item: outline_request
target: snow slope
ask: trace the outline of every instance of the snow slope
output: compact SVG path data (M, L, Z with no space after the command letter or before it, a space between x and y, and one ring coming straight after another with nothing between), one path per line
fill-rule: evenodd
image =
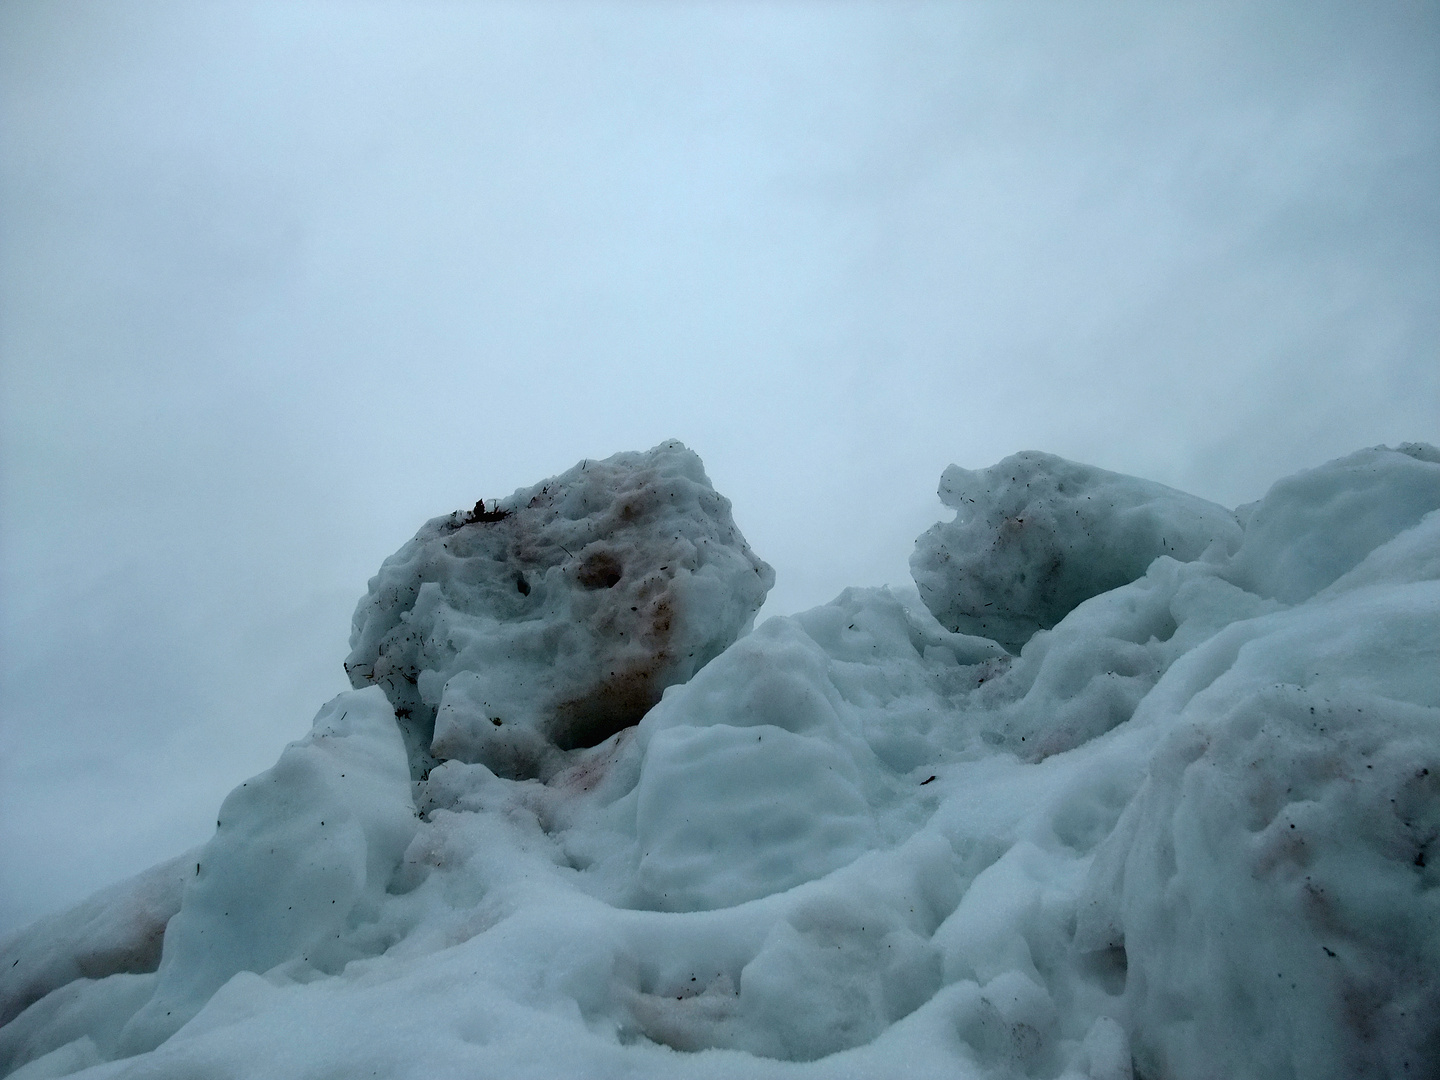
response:
M350 691L322 707L311 733L224 802L211 843L0 944L0 1064L15 1077L768 1077L1319 1078L1440 1076L1440 452L1422 445L1369 449L1279 482L1260 503L1232 512L1157 485L1031 452L982 471L946 470L941 494L960 514L921 537L912 563L920 590L848 589L830 604L745 631L773 578L745 544L693 454L673 443L581 467L491 508L435 520L383 567L355 616ZM646 671L643 693L616 694L613 673Z

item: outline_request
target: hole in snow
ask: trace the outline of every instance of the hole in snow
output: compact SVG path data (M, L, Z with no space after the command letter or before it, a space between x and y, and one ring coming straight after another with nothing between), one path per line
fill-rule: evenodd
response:
M1118 996L1124 992L1128 971L1128 959L1124 945L1120 944L1083 954L1080 966L1086 975L1101 986L1105 993L1111 996Z
M612 588L622 579L622 565L610 552L602 551L586 557L577 574L577 581L587 589Z

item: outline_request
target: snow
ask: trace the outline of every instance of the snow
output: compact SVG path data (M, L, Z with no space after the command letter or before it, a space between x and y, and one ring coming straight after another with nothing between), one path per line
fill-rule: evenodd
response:
M0 1026L8 1023L34 1002L78 979L100 979L119 972L152 972L159 963L166 925L179 909L189 869L199 856L197 848L101 891L70 911L44 918L8 942L5 959L9 961L0 984Z
M264 971L296 959L310 970L337 974L350 961L374 952L374 945L354 925L370 923L384 902L390 876L417 830L403 745L392 709L378 687L341 695L321 709L310 735L286 748L274 768L242 784L222 804L215 837L201 851L179 911L168 924L153 996L120 1033L119 1047L129 1053L148 1051L178 1030L238 971Z
M1080 938L1086 945L1113 945L1121 934L1128 954L1133 1023L1149 1035L1144 1072L1165 1074L1175 1063L1203 1059L1220 1075L1408 1075L1440 1065L1440 875L1428 858L1440 834L1440 734L1437 730L1435 651L1440 640L1440 581L1348 591L1332 600L1234 625L1184 659L1195 693L1177 710L1142 717L1167 729L1149 762L1148 776L1123 825L1103 844L1096 863L1113 867L1109 881L1099 877Z
M915 589L848 589L830 604L746 629L770 582L691 452L672 443L579 467L478 513L436 519L382 568L357 612L349 667L359 687L322 707L311 733L227 799L208 845L0 944L0 1067L19 1077L374 1076L799 1077L1320 1078L1440 1076L1440 451L1418 444L1364 451L1279 482L1262 501L1235 513L1164 487L1030 452L981 471L946 470L941 493L960 513L917 541ZM651 670L645 693L616 705L610 672ZM663 602L675 613L669 635L645 635L642 613Z
M565 750L594 745L641 719L667 685L684 681L748 629L774 580L773 570L753 554L733 523L728 501L713 491L698 456L673 440L644 453L622 453L600 462L589 461L507 499L428 521L413 540L383 564L355 615L346 669L354 686L381 685L401 718L416 777L443 759L482 763L511 778L553 774Z
M988 469L971 471L952 465L944 471L938 491L943 504L958 511L954 522L937 524L920 538L911 561L912 574L927 605L948 628L989 636L1017 650L1038 630L1051 628L1084 600L1132 581L1157 557L1165 553L1188 563L1217 543L1233 552L1242 535L1234 515L1220 506L1160 485L1032 451L1014 455Z
M1382 448L1362 450L1318 469L1311 469L1277 483L1261 504L1254 506L1234 568L1236 581L1261 596L1272 596L1291 604L1309 598L1345 574L1383 544L1410 528L1440 503L1440 456L1433 447L1408 443L1393 451Z

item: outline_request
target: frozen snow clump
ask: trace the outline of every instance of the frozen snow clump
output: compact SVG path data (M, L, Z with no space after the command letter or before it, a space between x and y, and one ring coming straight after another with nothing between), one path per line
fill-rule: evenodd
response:
M207 846L0 944L0 1075L136 1080L626 1076L642 1080L1020 1080L1440 1080L1440 453L1425 445L1363 451L1283 481L1238 515L1162 487L1030 453L977 473L947 470L947 496L963 513L922 537L914 562L923 590L850 588L830 603L742 632L769 583L688 450L670 445L583 466L497 506L433 522L381 570L358 614L352 671L377 683L335 698L273 768L230 794ZM621 706L597 686L652 662L659 676ZM662 598L672 626L653 631Z
M416 776L443 759L484 764L502 776L546 776L560 766L562 752L594 745L638 721L670 684L684 681L748 629L774 580L773 570L752 552L732 520L729 502L713 490L697 455L673 440L644 453L620 453L602 461L591 461L493 504L431 520L401 550L385 561L355 613L347 670L354 686L380 685L401 718Z
M910 568L926 604L948 629L991 637L1015 651L1038 630L1052 627L1082 601L1139 578L1154 559L1165 554L1185 563L1198 558L1216 543L1226 555L1238 545L1242 533L1233 513L1217 505L1150 481L1124 476L1040 452L1018 453L987 469L971 471L952 465L944 471L938 488L941 501L958 512L953 522L937 524L918 539Z

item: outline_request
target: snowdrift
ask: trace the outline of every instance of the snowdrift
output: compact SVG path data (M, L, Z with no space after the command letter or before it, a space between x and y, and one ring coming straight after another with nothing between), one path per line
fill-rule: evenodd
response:
M940 495L957 513L916 542L913 590L848 589L830 604L749 628L774 575L750 550L693 453L674 442L577 468L500 502L434 520L382 567L356 613L347 668L356 688L323 706L310 733L224 801L211 842L0 944L0 1069L16 1077L748 1077L1325 1078L1440 1077L1440 451L1424 445L1369 449L1279 482L1262 501L1233 512L1168 488L1033 452L982 470L946 469Z

